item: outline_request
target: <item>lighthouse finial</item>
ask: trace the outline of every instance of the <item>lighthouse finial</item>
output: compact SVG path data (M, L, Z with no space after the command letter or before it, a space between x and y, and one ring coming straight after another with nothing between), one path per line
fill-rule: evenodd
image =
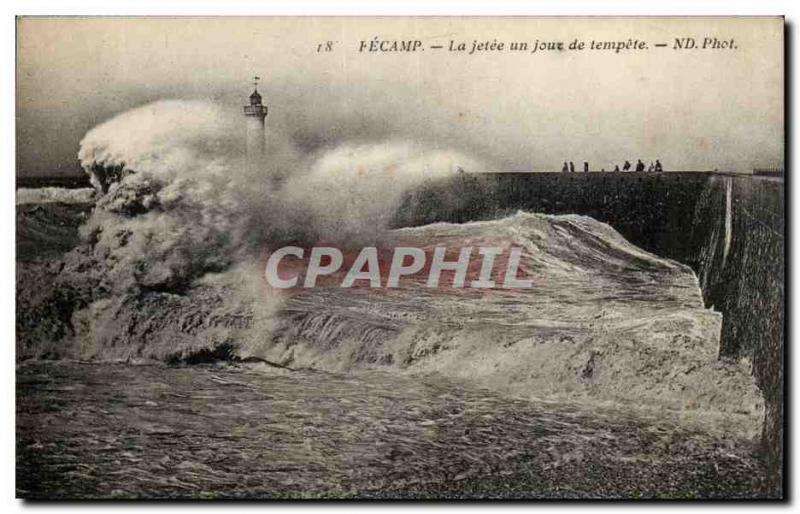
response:
M257 92L257 88L258 82L260 79L260 77L256 76L254 76L253 79L254 79L253 84L254 84L254 88Z

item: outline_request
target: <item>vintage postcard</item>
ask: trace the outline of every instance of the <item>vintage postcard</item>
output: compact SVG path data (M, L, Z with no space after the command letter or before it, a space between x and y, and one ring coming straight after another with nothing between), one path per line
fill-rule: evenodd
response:
M783 499L785 228L784 18L777 17L20 17L16 20L16 495L31 499Z

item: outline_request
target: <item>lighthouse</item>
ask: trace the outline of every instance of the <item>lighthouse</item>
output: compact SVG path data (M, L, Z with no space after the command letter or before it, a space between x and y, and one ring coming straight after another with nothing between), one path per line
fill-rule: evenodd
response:
M265 123L265 118L267 115L267 107L262 104L262 96L258 93L257 86L260 78L257 75L254 79L254 90L249 99L249 104L244 106L244 113L246 120L246 164L248 172L257 171L263 162L266 144Z

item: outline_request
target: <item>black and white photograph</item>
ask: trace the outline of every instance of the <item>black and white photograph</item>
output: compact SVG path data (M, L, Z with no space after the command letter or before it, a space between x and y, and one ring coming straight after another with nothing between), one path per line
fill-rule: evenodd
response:
M786 181L786 19L771 16L15 16L14 492L23 500L783 500L785 491Z

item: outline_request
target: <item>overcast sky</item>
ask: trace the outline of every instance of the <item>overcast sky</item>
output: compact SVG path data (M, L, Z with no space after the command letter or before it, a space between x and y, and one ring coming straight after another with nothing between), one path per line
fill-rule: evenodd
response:
M313 150L344 141L409 140L471 153L498 171L557 170L566 159L608 169L625 160L661 160L668 169L723 169L747 171L755 167L783 167L783 20L779 18L659 18L281 18L23 18L18 22L17 91L18 174L76 173L78 144L87 130L115 114L160 98L209 98L239 113L251 90L250 77L256 73L263 78L260 88L270 109L267 129L285 131L302 149ZM447 51L451 39L472 46L472 41L563 41L566 45L574 41L643 39L651 49L640 51L491 52L472 55ZM360 41L421 39L426 51L413 53L359 52ZM734 39L738 49L677 51L671 48L676 37ZM333 52L317 52L318 44L333 40Z

